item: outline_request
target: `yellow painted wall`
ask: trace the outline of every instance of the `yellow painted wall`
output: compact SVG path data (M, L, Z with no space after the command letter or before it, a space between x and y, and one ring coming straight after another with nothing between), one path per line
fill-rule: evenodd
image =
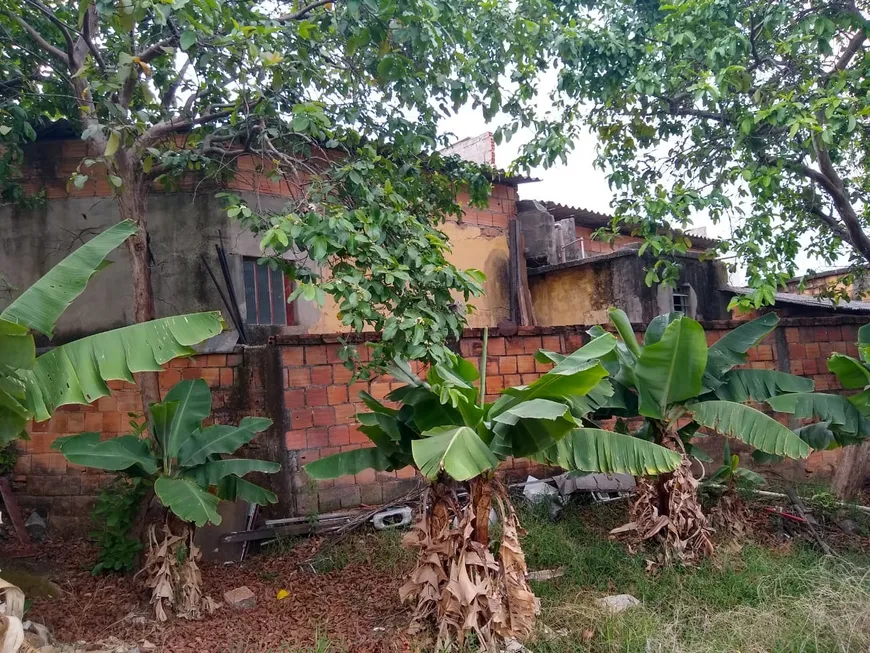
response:
M588 265L565 269L543 275L529 277L529 284L536 321L539 326L558 326L582 324L599 324L608 322L607 311L610 305L607 301L602 302L597 299L604 294L597 290L603 281L602 275L609 275L609 268Z
M508 275L509 253L506 230L465 223L448 222L441 226L450 241L452 250L448 260L461 269L475 268L482 270L486 274L485 294L470 301L476 310L468 316L469 327L494 326L510 316L509 301L509 279ZM314 323L301 325L306 333L327 333L344 332L348 330L337 317L337 305L329 298Z

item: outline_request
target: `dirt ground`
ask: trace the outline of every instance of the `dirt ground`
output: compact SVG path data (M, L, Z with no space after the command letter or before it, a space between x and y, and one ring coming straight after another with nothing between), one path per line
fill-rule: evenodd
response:
M221 602L224 591L245 585L256 594L257 607L240 613L225 606L199 621L171 620L163 625L153 622L146 595L132 575L105 575L94 577L90 572L96 556L93 546L86 541L41 542L40 556L25 563L34 570L46 571L60 590L59 597L35 598L26 617L45 624L59 642L70 643L84 640L91 644L114 637L133 646L147 641L157 646L156 650L176 653L258 653L316 649L317 641L328 638L331 644L362 653L398 651L405 647L400 629L409 619L397 596L403 573L387 569L380 570L362 561L350 561L341 568L319 573L302 570L299 563L314 556L321 541L312 538L289 550L251 556L243 563L231 565L202 564L204 593ZM275 597L280 589L286 589L290 595L280 601Z

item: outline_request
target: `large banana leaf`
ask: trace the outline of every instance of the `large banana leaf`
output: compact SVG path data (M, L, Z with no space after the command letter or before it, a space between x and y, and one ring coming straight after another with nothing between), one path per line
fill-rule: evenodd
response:
M173 386L164 398L163 403L176 403L177 407L168 426L163 438L157 438L163 449L164 456L170 458L176 457L183 446L201 426L202 422L211 414L212 404L212 396L207 383L201 379L182 381Z
M585 395L598 385L608 374L606 369L597 361L568 356L552 369L539 377L529 385L506 389L502 397L492 408L491 415L495 416L514 406L537 399L562 399Z
M276 503L278 499L274 493L264 488L239 477L233 475L222 478L218 485L218 495L220 499L234 501L238 499L253 504L257 504L263 506Z
M167 507L182 520L195 523L199 527L204 526L208 521L218 526L221 522L221 517L217 510L219 500L218 496L204 491L198 484L191 480L161 476L155 481L154 488L156 494L162 504Z
M870 423L865 419L854 405L844 396L821 393L794 393L771 398L766 401L775 411L789 413L800 419L807 418L817 418L821 421L827 422L847 434L864 437L870 436Z
M161 365L176 357L195 354L192 346L220 333L225 324L217 311L164 318L93 335L56 348L37 358L32 369L18 372L27 389L27 405L36 420L41 421L49 418L58 406L70 404L89 404L110 392L106 382L113 380L133 381L134 372L161 371Z
M847 389L865 388L864 387L870 385L870 370L858 360L850 356L838 353L833 353L827 362L828 370L835 374L843 387Z
M701 380L707 361L706 337L700 323L683 316L669 324L658 342L643 348L634 371L640 402L639 411L642 415L654 418L663 418L668 406L674 403L695 397L700 393L702 386Z
M18 370L31 368L35 362L35 346L33 338L25 326L0 319L0 448L24 434L25 428L31 417L30 412L26 404L26 388L16 374Z
M70 436L56 438L50 446L61 453L70 463L111 471L121 471L139 465L146 474L155 474L158 469L158 461L154 456L146 440L133 435L120 436L101 441L99 433L93 431Z
M412 442L413 458L418 468L427 479L434 480L442 470L455 480L464 482L498 466L499 460L473 429L466 426L457 426L453 427L439 427L426 432L423 438Z
M490 444L492 451L501 456L526 457L547 449L578 425L568 405L558 402L545 399L535 399L517 404L494 417L493 430L495 436Z
M816 450L824 450L830 447L835 440L835 436L827 422L819 422L794 429L794 432L811 447Z
M645 347L656 343L660 341L668 325L681 318L683 314L679 312L671 312L669 313L660 315L653 319L648 325L644 335L644 345Z
M753 369L736 369L726 372L722 378L723 383L713 391L720 400L742 403L750 400L760 402L782 394L796 392L813 392L814 384L812 380L807 378L773 370Z
M616 347L617 339L611 334L606 332L593 338L590 342L576 350L572 354L566 355L541 349L536 352L535 357L538 362L545 363L550 363L557 365L568 358L579 362L584 361L595 360L605 356L611 352Z
M775 329L779 319L775 313L767 313L732 330L727 333L709 348L707 360L706 374L714 382L718 380L720 376L736 365L746 362L748 350L759 343L771 332Z
M275 462L253 459L240 458L236 459L224 459L212 461L188 470L184 474L193 476L202 487L207 487L215 485L223 478L230 475L241 477L251 472L274 473L280 470L281 465Z
M673 471L681 464L681 457L678 453L656 444L631 436L593 428L574 429L543 454L545 459L568 470L609 473L623 473L641 476L653 475Z
M727 401L708 401L692 404L688 408L695 421L721 434L738 439L764 452L792 458L806 458L810 452L809 446L792 431L767 415L749 406Z
M367 469L373 469L377 471L383 471L391 469L393 464L390 458L377 447L367 447L339 453L325 457L307 464L303 469L314 479L328 479L337 478L348 475L353 475Z
M212 455L233 453L240 447L249 442L259 433L273 425L271 419L256 417L246 417L241 420L239 426L215 425L197 431L187 440L183 444L178 454L179 465L183 467L190 467L202 464Z
M107 255L137 231L136 225L130 221L123 221L108 229L86 243L64 259L25 291L0 314L0 318L28 326L51 338L57 320L68 307L85 289L90 278L101 269Z
M865 362L870 362L870 324L865 324L858 330L858 348L861 359Z

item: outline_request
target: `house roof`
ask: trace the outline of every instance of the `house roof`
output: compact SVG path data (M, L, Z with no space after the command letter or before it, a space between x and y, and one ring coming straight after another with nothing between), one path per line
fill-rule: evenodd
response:
M870 302L860 301L842 302L836 303L829 299L795 293L777 292L774 297L777 303L789 304L811 308L821 308L837 312L856 313L870 313ZM754 290L750 288L727 286L722 290L741 295L751 294Z
M609 226L614 216L578 207L573 207L549 201L540 201L557 220L573 217L576 225L593 229ZM718 240L709 237L686 234L695 246L707 249L713 248L718 244ZM624 235L631 235L628 227L620 230Z
M856 269L854 266L843 267L800 275L793 277L787 280L786 283L797 283L803 280L808 280L836 276L842 276ZM858 266L859 268L870 269L870 264L865 264Z

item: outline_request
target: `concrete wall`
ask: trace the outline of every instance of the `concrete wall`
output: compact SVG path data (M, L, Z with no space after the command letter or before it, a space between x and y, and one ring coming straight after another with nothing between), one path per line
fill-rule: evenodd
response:
M561 326L577 324L603 324L609 322L606 310L615 305L625 310L632 322L646 324L656 316L670 310L672 290L656 285L649 287L644 283L646 269L654 263L649 257L639 257L636 250L623 250L610 254L606 254L559 265L529 271L529 284L537 323L541 326ZM695 318L701 320L715 320L728 318L727 305L729 297L717 291L725 285L725 270L719 262L701 261L695 256L680 257L681 272L680 283L691 286L697 299Z
M253 441L240 454L281 462L282 472L257 479L277 492L281 502L267 511L274 515L310 514L388 501L404 494L419 481L411 467L395 472L364 471L357 475L315 483L300 469L305 463L330 454L367 445L369 440L358 430L355 414L365 409L357 397L362 389L381 399L398 385L389 377L356 383L338 359L339 343L334 335L285 336L273 345L241 348L234 354L211 354L173 361L160 376L164 389L183 379L204 378L214 390L214 419L220 423L237 423L245 414L271 417L275 425ZM70 464L50 447L56 437L88 430L101 432L108 437L127 432L128 413L141 411L138 392L133 385L113 383L114 395L99 400L95 405L68 407L58 411L50 421L32 425L31 440L15 443L22 453L13 476L17 499L24 507L46 509L54 525L61 529L87 526L87 508L110 476ZM826 359L835 351L856 355L857 329L867 321L850 315L824 318L785 318L775 332L749 352L749 367L775 369L810 377L819 391L841 391L834 376L827 371ZM505 338L495 330L490 332L487 369L487 390L492 401L503 388L532 382L549 367L533 359L539 347L568 354L589 341L585 326L539 328L521 327L517 335ZM840 451L815 452L808 460L765 467L766 472L799 479L828 475L839 459ZM482 331L470 329L458 345L463 357L480 357ZM711 344L741 322L720 321L704 323ZM507 460L502 470L512 478L524 478L531 468L528 460ZM712 455L721 455L722 441L710 437L698 443ZM748 446L733 444L745 464L752 466ZM360 342L359 352L364 358L368 349Z
M29 150L23 181L28 194L44 193L46 201L34 210L5 205L0 211L0 308L5 305L76 247L121 219L111 189L97 170L81 190L67 185L70 176L87 153L81 140L40 142ZM220 281L220 271L214 247L222 235L228 254L259 256L258 240L225 215L215 189L200 188L193 176L180 181L177 193L154 191L149 198L147 213L157 314L161 316L204 310L219 310L228 315L200 257L204 255ZM449 260L462 268L475 267L487 273L486 295L473 301L477 310L470 318L471 327L493 325L509 314L506 225L516 214L516 187L497 183L486 209L470 208L466 194L458 198L466 208L463 220L442 225L454 248ZM54 341L60 343L99 331L132 323L132 296L127 250L120 248L110 256L115 265L95 277L81 298L60 319ZM241 160L235 177L228 185L250 203L266 211L279 211L294 191L285 184L272 182L255 171L255 162ZM330 333L342 330L335 305L329 301L322 310L314 303L299 299L294 306L297 324L289 327L254 327L250 330L262 341L275 334ZM245 306L241 259L230 259L238 301L244 316ZM234 343L233 333L222 339L224 349Z

